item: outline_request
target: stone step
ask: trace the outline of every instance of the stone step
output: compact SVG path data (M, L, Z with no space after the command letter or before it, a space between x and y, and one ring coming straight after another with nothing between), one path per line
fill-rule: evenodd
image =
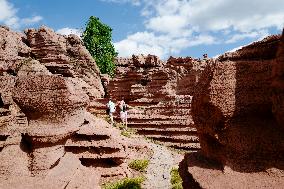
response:
M128 117L129 123L130 121L132 122L143 123L148 122L155 123L159 124L159 122L163 123L170 122L180 122L178 123L187 122L189 124L193 123L190 118L190 116L182 116L184 117L176 116L162 116L156 117L146 116L142 114L139 114L139 116L134 114L129 114Z
M197 135L197 130L195 128L187 127L184 128L178 127L174 128L137 128L136 130L138 134L145 135L154 135L158 134L165 135L174 135L185 134L190 135L192 136Z
M82 153L76 154L76 156L83 159L83 158L86 159L93 159L97 160L110 159L114 159L123 161L123 160L127 158L127 154L123 151L124 152L119 152L103 154L99 153L93 153L86 151L88 152L84 152Z
M190 120L190 116L183 116L181 119L180 117L178 118L175 116L170 116L156 117L156 118L148 116L141 114L135 114L128 111L128 122L143 123L148 122L149 123L157 122L161 122L160 124L163 124L163 122L167 123L168 122L172 123L173 122L178 122L178 124L190 124L193 122L191 121ZM88 111L90 112L101 117L108 117L105 110L95 110L93 111L92 109ZM115 119L120 119L120 116L117 110L113 115ZM156 123L158 124L160 123Z
M177 149L188 151L197 151L201 149L199 148L201 148L199 143L175 143L167 142L163 142L164 145L168 147L171 147Z
M131 101L128 103L131 107L132 106L136 108L137 106L146 107L153 105L155 105L159 102L155 102L149 101L150 102L147 101L143 102L135 101Z
M183 135L173 136L156 135L149 135L146 137L153 139L153 140L157 140L163 142L180 143L197 143L199 142L199 138L196 136Z
M101 173L102 181L103 182L113 182L113 180L116 180L121 179L127 177L128 174L126 174L125 170L127 170L127 168L117 167L98 167L94 169ZM115 179L116 178L118 179Z
M130 128L136 129L151 128L157 128L161 129L166 128L185 128L189 126L187 124L171 123L164 123L166 124L160 123L161 124L153 123L138 123L128 122L127 126Z
M83 133L85 134L76 133L72 138L73 141L95 141L106 140L110 138L110 136L105 134L89 134Z
M68 139L66 142L65 147L73 147L92 148L92 147L100 149L113 149L114 151L117 150L123 149L123 145L119 143L115 143L115 145L112 140L94 141L75 141L72 139Z
M66 152L70 152L74 154L81 154L87 152L89 152L95 154L95 153L100 154L110 154L118 152L122 149L118 148L109 147L99 146L77 146L69 145L65 145L65 150Z

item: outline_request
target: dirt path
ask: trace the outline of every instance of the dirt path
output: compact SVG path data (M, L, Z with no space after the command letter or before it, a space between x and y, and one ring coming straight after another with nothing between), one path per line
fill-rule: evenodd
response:
M171 168L177 166L180 161L181 161L183 156L170 150L164 146L155 144L150 142L149 146L154 152L153 156L151 157L150 162L145 175L146 176L146 180L143 184L143 188L146 189L169 189L171 188L170 177L171 179L170 172Z

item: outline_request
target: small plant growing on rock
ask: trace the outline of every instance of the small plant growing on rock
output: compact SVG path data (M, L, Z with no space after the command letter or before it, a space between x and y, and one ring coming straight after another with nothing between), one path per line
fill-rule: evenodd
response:
M104 120L108 122L109 123L111 123L111 121L110 117L106 116L108 117L104 117Z
M131 137L131 133L126 130L122 130L124 131L121 131L121 135L125 136L126 137Z
M145 178L143 177L136 177L134 178L126 178L113 183L108 183L102 187L104 188L102 189L141 189L141 185L143 181L144 183Z
M171 173L170 171L171 177L171 181L170 179L172 187L170 188L175 189L183 189L182 184L182 180L180 176L177 168L172 168Z
M131 161L128 165L130 168L138 171L143 172L145 171L149 164L149 160L143 159L139 159Z
M115 123L115 127L117 127L121 130L126 128L125 124L121 123Z
M128 128L129 129L121 129L121 135L128 137L131 137L134 133L135 135L136 131L132 129Z

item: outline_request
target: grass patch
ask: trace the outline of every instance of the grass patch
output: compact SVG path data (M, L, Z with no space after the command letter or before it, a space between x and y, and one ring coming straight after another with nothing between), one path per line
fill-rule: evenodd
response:
M172 168L171 173L170 171L171 176L171 180L170 180L172 187L170 188L175 189L183 189L182 184L182 180L180 176L177 168Z
M147 108L144 106L138 106L134 107L140 110L145 110Z
M119 123L115 122L114 126L120 129L121 130L126 128L126 125L122 123Z
M144 139L148 141L157 145L165 145L163 143L157 140L155 140L149 137L145 136L144 135Z
M129 128L125 129L127 128L120 129L121 131L121 135L125 136L130 138L132 135L136 134L136 131L133 129Z
M111 120L109 116L105 116L102 118L106 121L110 124L111 124Z
M134 178L126 178L112 183L108 183L103 186L103 189L141 189L141 184L144 182L145 178L143 177L136 177Z
M188 151L183 149L177 149L173 147L167 147L169 150L177 153L183 155L186 153L188 153Z
M121 130L121 135L122 135L126 137L131 137L131 132L127 131L128 130L123 130L122 132Z
M130 168L138 171L143 172L145 171L149 164L149 160L143 159L139 159L131 161L128 165Z

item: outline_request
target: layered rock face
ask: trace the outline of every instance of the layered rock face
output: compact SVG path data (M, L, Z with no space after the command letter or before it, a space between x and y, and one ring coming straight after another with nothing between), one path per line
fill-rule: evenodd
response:
M100 188L100 183L116 177L131 177L133 173L127 168L127 161L129 157L135 158L137 154L135 151L146 148L143 144L135 144L120 136L120 132L111 127L107 122L92 115L85 110L92 99L102 97L104 93L98 69L90 55L83 46L81 40L75 36L62 36L54 33L51 29L43 27L38 30L30 29L26 31L27 36L11 31L7 28L1 26L0 31L0 117L0 188Z
M284 36L284 31L283 29L282 39L281 37L280 47L278 48L276 61L275 59L272 70L272 97L271 95L272 103L272 111L278 122L280 126L284 127L284 95L284 82L283 78L284 72Z
M20 67L14 79L13 85L7 85L3 88L9 89L12 100L10 105L3 106L2 109L5 109L11 113L5 116L0 116L1 120L7 120L6 124L1 124L1 150L0 154L1 164L1 187L8 188L30 187L35 188L42 186L45 188L60 188L83 185L85 188L89 188L93 184L98 185L99 177L98 173L92 172L81 165L79 160L75 158L70 154L66 154L65 147L66 140L72 136L84 123L86 110L89 100L88 96L77 83L76 78L67 78L50 73L45 66L34 60L25 60L24 64ZM95 181L91 183L83 183L75 180L74 175L82 176L87 175ZM64 170L62 167L69 167L61 176L57 175ZM19 124L19 117L26 118ZM24 186L18 186L21 182ZM52 181L51 185L48 184Z
M101 82L98 68L95 63L93 59L89 53L83 45L82 41L75 35L64 36L55 34L51 29L44 27L37 30L33 29L27 29L25 32L27 36L27 42L31 49L32 56L38 60L46 66L48 70L54 74L59 74L65 77L76 77L82 79L82 83L83 87L91 99L96 98L103 96L104 92Z
M171 57L167 62L163 62L153 55L143 56L144 55L134 56L133 54L132 58L118 58L116 63L117 67L116 75L114 79L110 79L108 84L106 85L107 97L111 97L114 101L119 101L123 98L131 107L128 113L128 127L136 129L138 133L159 141L168 146L191 151L195 151L199 149L199 143L190 113L190 108L191 100L195 85L198 81L200 75L203 69L210 61L205 59L203 60L194 60L190 57L186 58L175 58ZM102 99L95 102L91 102L90 111L99 114L105 114L105 105L108 99ZM117 110L118 115L120 110Z
M196 126L201 146L201 154L195 154L187 155L181 164L180 172L184 181L184 188L264 188L268 187L273 188L281 188L284 184L283 180L284 172L284 162L283 111L283 69L283 37L277 36L271 36L263 40L247 46L238 51L220 56L215 63L206 67L201 77L194 94L192 109L192 114L194 122Z

